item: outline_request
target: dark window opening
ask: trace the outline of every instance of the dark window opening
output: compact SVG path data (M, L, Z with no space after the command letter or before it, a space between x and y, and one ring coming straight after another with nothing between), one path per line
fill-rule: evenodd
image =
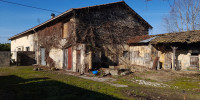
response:
M198 53L191 53L191 56L198 56Z
M127 51L123 51L123 56L124 58L128 58L129 56L129 52Z
M21 51L21 48L18 48L18 51Z
M26 47L26 51L30 51L30 47Z

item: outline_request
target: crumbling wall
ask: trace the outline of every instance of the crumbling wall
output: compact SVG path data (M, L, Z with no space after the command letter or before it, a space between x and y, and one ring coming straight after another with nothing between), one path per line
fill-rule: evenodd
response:
M180 53L179 57L178 55L178 60L180 63L181 70L189 70L186 68L190 67L190 58L191 54L189 53L183 54L185 53Z
M59 69L62 69L63 63L63 50L62 49L58 49L52 48L49 53L49 57L52 58L53 61L55 65L51 67L55 67Z
M130 63L130 46L126 44L124 44L123 47L119 47L120 51L121 51L119 55L119 65L129 65Z
M145 66L149 68L152 68L153 62L154 58L153 60L152 53L152 46L150 45L143 45L141 46L130 46L130 50L131 54L130 53L131 59L130 57L131 63L131 64L143 66Z

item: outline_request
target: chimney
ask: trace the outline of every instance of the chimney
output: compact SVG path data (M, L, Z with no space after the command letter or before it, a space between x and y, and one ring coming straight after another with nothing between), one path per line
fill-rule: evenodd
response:
M51 18L54 18L55 16L55 14L53 13L51 13Z

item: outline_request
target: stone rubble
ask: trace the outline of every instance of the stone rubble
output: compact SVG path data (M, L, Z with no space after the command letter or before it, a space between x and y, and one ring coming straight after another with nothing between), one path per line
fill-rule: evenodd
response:
M85 79L91 80L99 82L103 82L112 86L119 87L128 87L128 85L117 84L111 83L117 80L116 79L107 77L101 77L103 78L97 77L90 77L86 75L80 75L82 76L71 73L65 73L65 74L79 77Z
M158 87L171 87L169 85L161 83L153 82L151 82L143 80L135 80L133 77L134 80L132 81L141 85L144 85Z

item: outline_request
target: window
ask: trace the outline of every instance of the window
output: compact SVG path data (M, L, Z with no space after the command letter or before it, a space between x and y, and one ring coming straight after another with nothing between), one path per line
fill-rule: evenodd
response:
M63 38L67 38L69 34L69 22L68 22L64 24L63 27Z
M200 54L196 53L191 53L190 60L190 65L191 67L195 67L199 68L199 56L198 55Z
M123 51L123 56L124 58L128 58L129 56L129 52L127 51Z
M21 51L21 48L18 48L18 51Z
M62 37L64 38L68 38L71 33L73 33L74 27L73 28L73 23L70 21L69 21L63 24L63 32Z
M30 47L26 47L26 51L30 51Z

